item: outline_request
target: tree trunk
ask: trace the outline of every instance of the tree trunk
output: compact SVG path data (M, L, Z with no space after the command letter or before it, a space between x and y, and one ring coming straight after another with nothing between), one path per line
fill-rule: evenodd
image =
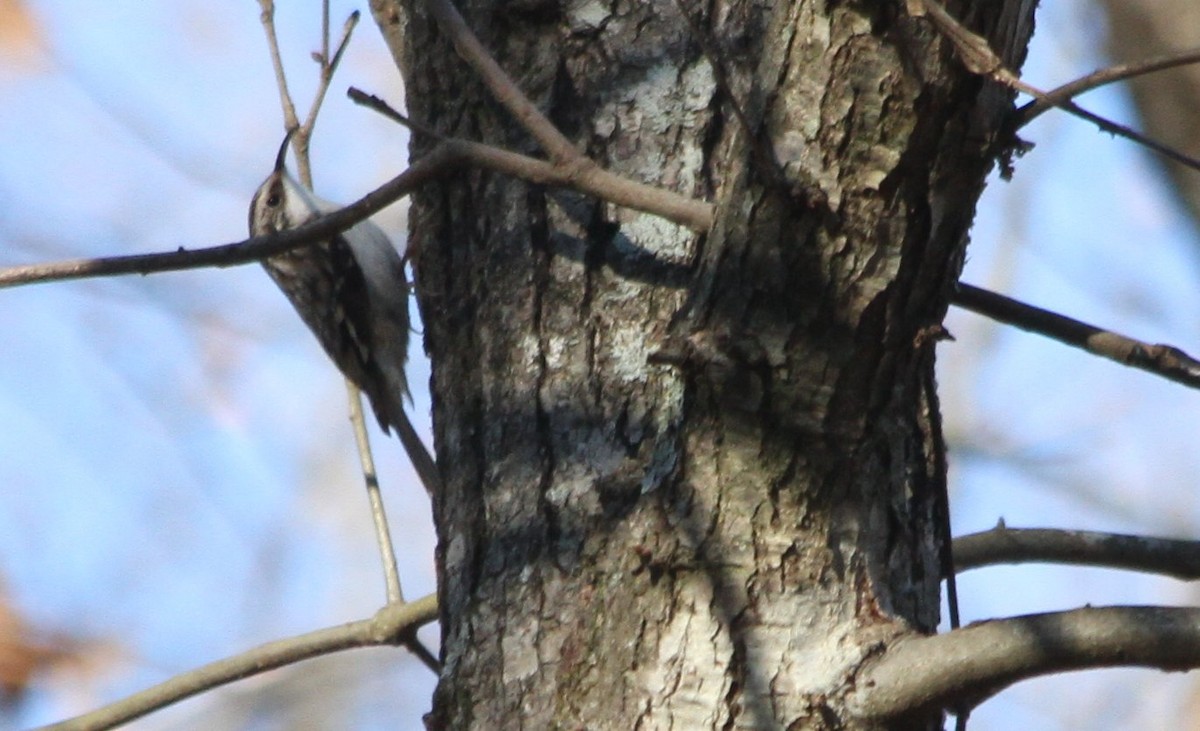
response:
M414 198L410 242L419 249L417 289L433 371L435 432L446 488L435 498L444 666L429 728L877 728L889 723L853 718L847 708L857 666L899 636L934 632L938 621L945 470L933 381L933 349L1010 94L968 72L929 22L906 15L903 3L685 2L698 28L692 29L673 0L624 3L471 0L460 6L468 23L523 90L590 156L614 172L716 202L717 222L706 236L583 196L470 169ZM402 64L412 116L443 132L534 153L534 144L484 90L416 2L374 1L377 21L407 38ZM1018 68L1032 27L1031 1L953 3L948 8ZM938 727L941 711L924 709L892 727ZM711 45L729 83L719 83L702 44ZM416 140L414 156L433 143Z

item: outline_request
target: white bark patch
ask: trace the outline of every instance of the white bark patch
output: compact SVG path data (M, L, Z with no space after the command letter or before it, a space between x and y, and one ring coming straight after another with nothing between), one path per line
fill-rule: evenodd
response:
M444 558L446 571L452 575L457 574L463 570L463 563L466 553L465 542L461 534L455 533L450 539Z
M578 350L581 346L581 337L577 333L565 336L552 335L546 338L542 352L545 362L545 366L552 376L572 370L580 373L583 369L583 365L579 363ZM536 346L538 342L536 338L531 338L532 343Z
M603 340L603 351L607 367L606 371L615 383L625 384L644 383L647 379L649 367L647 361L649 354L645 323L637 322L614 323L612 327L599 335Z
M708 108L712 100L716 87L715 80L711 66L706 59L701 59L699 62L685 69L680 79L679 90L684 100L684 109L695 112L701 112Z
M536 647L538 627L541 619L531 614L508 615L519 618L517 624L506 624L501 642L504 661L503 682L509 684L521 681L536 673L540 665Z
M586 0L582 2L573 3L567 10L566 15L572 32L579 33L599 29L611 16L611 4L600 0Z
M645 253L650 253L663 262L682 264L691 260L695 235L687 229L660 217L616 208L610 205L610 215L621 222L621 233L627 241L626 248L631 244L633 249ZM623 243L618 241L618 248Z
M728 717L723 700L730 688L726 671L732 652L732 645L720 622L711 612L713 601L712 591L706 578L698 576L681 589L674 615L659 637L656 661L646 665L639 680L651 701L643 727L665 729L717 728L723 726Z
M689 195L695 193L697 174L703 169L704 153L694 129L703 123L716 88L711 67L707 62L699 62L680 71L667 63L647 70L639 84L629 86L628 94L613 99L596 113L594 124L596 132L602 136L640 131L643 142L636 147L615 147L611 153L614 170L642 181L649 182ZM669 261L683 262L689 259L694 236L690 231L657 217L609 206L609 215L622 223L622 234L637 247Z

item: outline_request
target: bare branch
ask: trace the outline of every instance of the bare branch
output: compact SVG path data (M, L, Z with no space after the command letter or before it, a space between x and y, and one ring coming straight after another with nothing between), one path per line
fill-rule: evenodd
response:
M1062 93L1058 89L1053 96L1022 81L1019 76L1005 66L1001 60L990 47L985 39L965 28L935 0L921 0L926 12L945 37L954 45L960 59L969 71L985 76L1032 97L1038 101L1094 123L1102 130L1148 148L1184 166L1200 171L1200 161L1180 151L1158 142L1124 125L1118 124L1079 106L1069 99L1073 94ZM1018 112L1014 131L1032 119Z
M893 717L921 709L973 706L1019 680L1058 672L1105 667L1136 666L1172 670L1185 670L1200 667L1200 609L1151 607L1086 608L976 623L941 635L900 640L864 667L856 680L858 713L869 718Z
M441 29L449 37L458 53L476 72L495 98L512 113L519 123L536 139L552 160L561 163L576 163L586 167L594 165L555 126L520 89L484 47L449 0L425 0L426 7Z
M44 282L130 274L145 274L215 266L220 267L244 264L308 244L349 228L434 179L461 171L462 164L471 164L520 177L531 182L566 187L621 205L660 216L696 231L706 231L712 220L712 208L710 204L660 189L633 182L599 169L580 176L545 162L485 145L459 140L448 140L414 163L403 173L352 204L302 227L275 234L207 248L122 256L82 259L0 268L0 288Z
M342 37L331 59L329 53L329 3L325 0L322 4L322 51L312 54L320 66L318 86L307 116L303 124L299 122L287 83L274 22L274 0L258 0L262 10L261 16L275 73L284 120L285 131L292 131L292 147L296 154L298 173L301 182L312 190L313 184L308 154L313 130L326 94L360 16L358 11L352 12L343 26Z
M1097 125L1101 130L1143 146L1179 164L1194 170L1200 171L1200 160L1174 148L1157 141L1125 125L1114 122L1087 110L1070 101L1066 101L1054 105L1060 109Z
M323 4L323 49L319 82L309 113L298 134L303 136L304 148L306 152L319 112L331 83L360 17L359 11L353 11L344 24L341 38L331 60L328 55L328 2ZM311 179L305 182L311 189L312 185Z
M1024 83L1019 76L1007 68L1000 57L994 52L986 39L966 28L939 3L935 0L921 0L925 11L944 37L953 44L963 65L972 73L991 78L1011 88L1036 97L1045 96L1041 91Z
M1051 90L1021 107L1017 112L1017 126L1022 127L1050 109L1077 96L1105 85L1147 74L1200 62L1200 47L1181 52L1157 57L1134 63L1117 65L1099 70Z
M1098 532L1043 529L1012 529L999 525L991 530L956 538L954 542L956 569L961 572L993 565L1035 562L1070 564L1123 569L1167 575L1183 580L1200 579L1200 541L1180 540Z
M388 605L369 619L349 623L262 645L247 652L188 671L158 685L96 710L68 720L42 727L40 731L96 731L115 727L182 700L219 686L304 660L349 649L401 644L420 627L437 619L437 601L433 594L412 602Z
M280 101L284 117L285 130L296 129L300 125L295 112L295 107L289 92L284 69L279 49L277 35L274 23L274 0L259 0L261 11L260 17L265 33L280 95Z
M627 179L594 165L583 167L574 164L560 165L529 157L481 143L446 137L400 114L378 98L352 87L348 92L351 99L421 133L429 134L443 141L435 150L448 150L454 158L454 165L469 164L518 177L529 182L568 188L590 195L613 204L656 215L698 232L708 231L713 219L713 208L711 204L664 189Z
M426 6L442 30L449 36L458 52L479 75L494 96L540 144L555 164L557 184L587 192L612 203L656 214L699 231L707 230L709 223L700 228L697 224L701 217L711 223L711 206L678 194L621 177L601 168L577 149L516 85L486 50L449 0L426 0ZM701 206L707 215L699 216Z
M355 434L362 474L364 478L378 545L383 565L388 603L402 603L404 599L400 581L395 553L391 538L389 525L378 482L376 469L365 425L361 400L361 391L348 379L346 380L348 399L349 415Z
M352 204L302 227L267 236L253 237L239 242L192 250L181 247L174 251L145 254L72 260L11 267L0 269L0 288L44 282L129 274L145 274L215 266L222 267L248 263L320 240L347 229L377 212L426 183L454 169L455 163L463 158L453 149L435 149L404 172Z
M329 0L322 0L321 7L322 11L321 18L321 28L322 48L319 62L323 67L329 63L330 53L330 5ZM355 11L352 17L357 16L357 11Z
M360 390L348 377L346 381L349 406L349 417L353 427L360 460L360 465L366 486L371 513L376 533L376 539L382 562L389 605L404 605L404 600L394 548L392 543L389 524L377 477L377 473L365 423ZM436 675L440 673L440 663L432 652L426 648L414 632L407 635L402 643L430 670ZM402 442L416 467L419 458L402 437ZM432 459L422 443L418 451L432 464ZM402 421L408 426L408 415L402 415ZM419 475L421 468L417 467Z
M450 138L433 128L403 114L391 106L384 100L375 95L369 94L351 85L347 91L347 96L355 103L368 108L414 132L427 136L434 140L447 142Z
M712 218L711 206L679 194L627 179L604 170L580 152L575 147L516 85L483 46L451 3L446 0L426 0L427 9L454 44L457 51L479 75L494 96L540 144L555 164L552 173L537 181L509 170L502 170L531 181L558 185L586 192L611 203L658 215L701 232L707 230ZM498 149L481 147L466 152L474 163L497 170L495 164L485 164L484 160L495 161ZM509 166L520 156L510 153L503 153ZM384 29L385 39L391 44L400 42ZM376 16L391 14L381 6L374 9ZM465 141L457 141L464 145L475 145ZM493 151L483 155L483 148Z
M960 282L951 300L956 305L983 315L997 321L1039 334L1127 366L1141 369L1172 381L1194 388L1200 388L1200 362L1185 352L1172 346L1160 344L1153 345L1046 310L1029 305L993 292Z

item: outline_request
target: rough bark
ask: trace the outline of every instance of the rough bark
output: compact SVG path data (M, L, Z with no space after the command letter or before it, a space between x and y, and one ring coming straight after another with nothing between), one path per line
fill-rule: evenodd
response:
M852 718L844 707L859 663L900 635L933 632L938 620L941 536L938 498L945 476L933 380L933 348L1009 94L966 71L927 22L907 16L903 3L720 2L689 5L720 50L733 92L754 128L748 132L731 114L730 98L672 0L625 3L473 0L459 7L501 64L580 148L613 171L717 202L717 222L706 237L594 200L469 170L414 199L410 236L420 252L417 289L433 371L435 433L446 491L435 499L445 669L427 722L430 728L875 728L886 723ZM384 33L404 32L403 66L412 116L445 132L532 152L533 144L482 89L416 3L373 2ZM1018 67L1031 29L1031 2L952 3L949 8ZM940 714L927 712L891 726L935 727Z

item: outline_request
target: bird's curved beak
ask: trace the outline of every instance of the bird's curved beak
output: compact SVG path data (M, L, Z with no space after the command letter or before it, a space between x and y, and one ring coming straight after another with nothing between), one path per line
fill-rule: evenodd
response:
M288 145L297 129L293 128L287 132L278 151L276 160L274 166L274 171L277 173L284 170Z

